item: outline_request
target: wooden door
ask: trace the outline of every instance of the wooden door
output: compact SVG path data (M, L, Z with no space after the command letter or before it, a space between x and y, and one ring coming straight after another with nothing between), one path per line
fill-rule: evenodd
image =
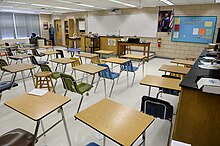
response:
M61 20L54 20L55 28L56 43L57 46L62 46L62 33Z

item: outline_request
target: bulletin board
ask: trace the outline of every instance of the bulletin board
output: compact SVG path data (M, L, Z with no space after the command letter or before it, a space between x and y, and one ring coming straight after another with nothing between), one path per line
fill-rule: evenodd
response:
M213 41L213 40L215 32L217 17L218 16L175 16L174 23L172 31L172 35L171 40L173 42L184 42L199 43L203 43L205 44L214 42Z

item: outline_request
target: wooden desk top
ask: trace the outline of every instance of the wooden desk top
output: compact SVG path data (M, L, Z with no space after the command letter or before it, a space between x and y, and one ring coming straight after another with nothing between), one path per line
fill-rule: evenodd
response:
M190 68L182 67L183 66L169 65L162 65L159 69L159 71L164 71L174 73L185 75L189 72Z
M54 47L52 46L40 46L40 48L42 48L49 49Z
M133 59L142 59L147 58L143 55L135 54L127 54L120 57L126 58Z
M154 120L154 118L153 117L135 110L126 106L120 104L108 99L103 99L103 100L84 110L75 115L75 117L84 123L98 131L114 141L121 145L129 146L133 144L136 140L144 131Z
M191 65L191 66L196 62L194 61L181 59L175 59L169 62L178 64L187 65Z
M150 42L136 43L131 43L127 42L118 41L119 46L120 45L124 45L137 46L148 46L152 43Z
M32 65L23 63L19 63L17 64L13 64L6 66L3 67L3 69L9 72L14 73L27 70L28 70L36 68Z
M81 54L77 54L76 56L88 58L91 58L99 56L98 54L84 53L79 53Z
M21 44L24 46L28 46L32 47L36 45L34 44Z
M99 66L92 64L81 64L81 65L73 67L74 70L78 70L83 72L91 74L95 74L108 68L100 66Z
M60 52L57 51L45 51L43 52L40 53L47 55L50 55L55 54Z
M62 106L69 102L70 100L69 98L50 92L49 92L42 96L38 96L29 94L25 94L12 99L4 103L7 106L28 117L35 121L37 121L41 119L57 109Z
M181 80L169 78L157 76L150 75L146 75L140 82L141 85L151 86L156 87L160 87L164 88L171 89L175 90L180 91L181 89L179 85L181 81Z
M113 53L113 51L103 50L97 50L99 51L95 51L95 53L102 54L107 54L108 55Z
M4 49L9 48L16 48L18 46L1 46L1 48L6 48Z
M23 59L28 58L34 55L21 54L18 55L10 56L7 58L14 59Z
M18 50L25 51L31 50L35 50L37 48L18 48Z
M111 58L104 59L101 61L107 62L119 64L123 64L129 61L130 60L118 58L110 57Z
M76 61L69 58L58 58L50 60L52 62L63 64L67 64L75 62Z

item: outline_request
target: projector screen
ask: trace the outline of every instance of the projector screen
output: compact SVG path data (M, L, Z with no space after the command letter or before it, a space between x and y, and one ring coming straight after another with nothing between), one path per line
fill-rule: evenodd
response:
M158 14L152 14L140 13L142 14L128 15L117 15L97 16L88 16L88 31L90 32L97 33L100 35L119 35L119 31L120 31L120 35L125 36L134 36L134 35L142 37L156 37L157 33L158 19Z

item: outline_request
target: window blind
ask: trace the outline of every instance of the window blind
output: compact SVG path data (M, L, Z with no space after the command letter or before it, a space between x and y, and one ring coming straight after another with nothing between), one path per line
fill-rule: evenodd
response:
M13 13L6 13L0 12L0 39L14 39L15 37L14 22L13 17Z

